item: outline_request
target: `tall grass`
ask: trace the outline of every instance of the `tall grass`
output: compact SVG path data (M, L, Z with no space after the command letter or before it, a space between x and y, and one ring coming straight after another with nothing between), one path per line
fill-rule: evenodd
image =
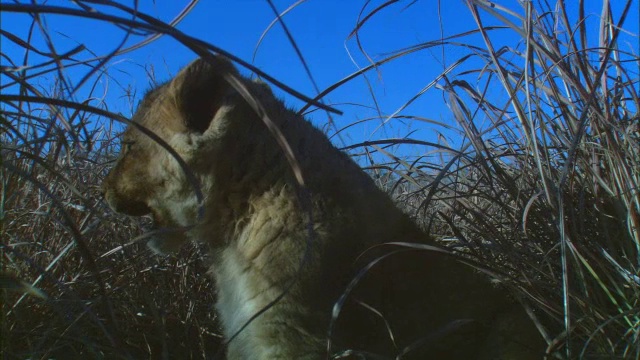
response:
M557 358L640 358L640 138L639 55L619 45L628 21L638 21L630 0L623 2L620 13L612 14L610 2L604 0L597 26L586 17L582 2L573 13L563 3L525 2L510 8L480 0L466 1L478 30L402 49L322 91L315 101L294 92L295 96L326 109L319 101L330 91L384 64L426 49L441 48L461 55L423 90L441 92L456 123L456 137L460 141L435 143L420 139L388 139L345 146L367 158L369 170L429 232L499 275L524 303L549 344L548 353ZM118 149L116 120L125 121L98 92L100 80L110 76L105 66L117 56L138 49L164 34L200 54L225 51L182 33L172 27L192 9L192 2L168 25L118 3L79 2L85 7L58 7L16 2L1 5L4 13L33 13L32 28L48 32L41 19L49 14L81 16L96 21L108 21L145 36L136 45L97 55L80 46L60 55L53 43L37 44L30 38L4 33L2 41L23 47L25 56L15 59L2 52L0 115L1 166L0 223L2 258L2 355L7 358L211 358L221 344L212 307L215 292L205 276L206 260L200 248L188 247L175 258L154 258L136 237L145 231L145 221L112 214L102 201L98 187ZM369 20L394 6L392 1L363 11L352 35L357 37ZM398 146L428 146L430 152L411 158L393 150ZM384 118L420 121L420 116L407 116L401 109ZM496 32L510 33L514 44L496 44ZM88 70L70 81L64 69L81 67ZM47 88L40 86L43 76L54 79ZM260 76L290 90L262 72ZM113 90L133 96L127 88Z
M574 20L562 1L553 4L526 2L518 9L478 0L466 2L477 24L477 32L463 35L480 35L483 47L476 42L461 42L459 38L442 40L442 46L467 53L440 75L440 81L432 86L442 91L464 139L459 148L440 150L440 162L429 161L403 162L393 159L386 166L401 174L393 187L404 187L409 206L420 209L419 217L430 231L450 240L465 254L502 273L528 305L549 345L548 353L567 358L640 358L640 198L639 55L618 42L627 22L638 21L637 14L630 13L633 1L623 2L621 13L613 15L609 1L602 1L602 12L596 28L589 27L582 2ZM516 43L498 47L493 41L495 31L509 32L520 40ZM392 57L407 55L418 47L431 48L433 42L396 52Z
M593 41L582 8L573 24L563 2L554 3L555 8L534 8L533 3L525 3L519 13L480 1L468 5L484 42L482 77L486 78L485 89L501 86L508 95L506 101L491 102L484 93L461 81L445 81L443 87L453 114L468 138L469 156L455 159L455 189L461 196L451 203L451 212L445 217L452 228L469 242L483 240L495 245L498 263L507 255L509 264L516 272L522 292L561 327L550 326L546 332L551 348L561 348L567 357L594 357L599 356L636 358L640 357L640 252L640 152L638 54L627 52L617 41L627 19L633 21L637 14L630 14L631 1L626 2L621 13L613 16L609 1L603 1L597 42ZM487 16L497 19L522 38L520 47L495 48L483 22ZM487 120L490 125L483 129L477 124Z

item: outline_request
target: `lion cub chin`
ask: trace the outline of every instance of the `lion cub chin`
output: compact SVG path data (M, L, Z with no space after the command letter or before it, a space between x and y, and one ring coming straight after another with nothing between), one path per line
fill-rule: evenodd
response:
M175 78L147 92L123 137L121 155L102 185L106 200L115 211L138 216L151 213L159 230L151 244L158 251L176 250L187 238L209 245L213 261L210 272L217 283L217 310L227 342L227 359L325 359L329 357L428 359L538 359L544 356L544 343L523 310L482 275L444 253L429 251L405 251L384 243L399 242L435 243L415 226L349 157L335 148L325 135L274 97L267 85L244 78L226 58L212 57L189 64ZM302 174L306 187L299 186L294 171ZM359 270L378 259L366 272ZM293 168L286 156L296 159Z

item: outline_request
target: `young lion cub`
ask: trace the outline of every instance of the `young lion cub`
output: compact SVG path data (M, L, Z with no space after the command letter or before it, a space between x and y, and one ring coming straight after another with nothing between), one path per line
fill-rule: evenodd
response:
M482 275L442 253L431 251L404 251L385 242L412 242L435 244L413 224L354 162L330 143L326 136L275 98L267 85L242 77L230 62L219 56L196 61L182 70L175 78L147 93L122 138L121 156L103 184L105 199L115 211L137 216L151 214L159 230L149 246L163 253L175 250L188 239L208 243L212 256L211 272L218 288L216 307L228 342L227 359L325 359L332 356L367 358L466 359L541 359L545 353L541 340L528 316ZM265 114L282 135L274 136L262 119ZM345 291L356 274L364 275L347 295ZM367 271L358 272L376 259L381 259ZM304 189L297 184L299 174L304 180Z

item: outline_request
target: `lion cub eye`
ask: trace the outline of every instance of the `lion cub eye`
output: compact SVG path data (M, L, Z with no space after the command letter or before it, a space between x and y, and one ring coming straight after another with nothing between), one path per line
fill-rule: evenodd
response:
M123 140L121 143L122 149L122 151L127 152L131 151L132 148L135 143L135 141L127 141Z

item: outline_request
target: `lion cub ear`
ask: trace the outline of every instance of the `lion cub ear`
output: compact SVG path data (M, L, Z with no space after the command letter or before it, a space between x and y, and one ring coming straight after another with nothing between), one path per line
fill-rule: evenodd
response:
M179 72L169 85L185 123L184 125L190 130L202 133L207 130L216 113L223 104L223 100L231 88L223 76L230 74L238 76L238 70L227 60L217 55L206 60L201 58L194 61Z

